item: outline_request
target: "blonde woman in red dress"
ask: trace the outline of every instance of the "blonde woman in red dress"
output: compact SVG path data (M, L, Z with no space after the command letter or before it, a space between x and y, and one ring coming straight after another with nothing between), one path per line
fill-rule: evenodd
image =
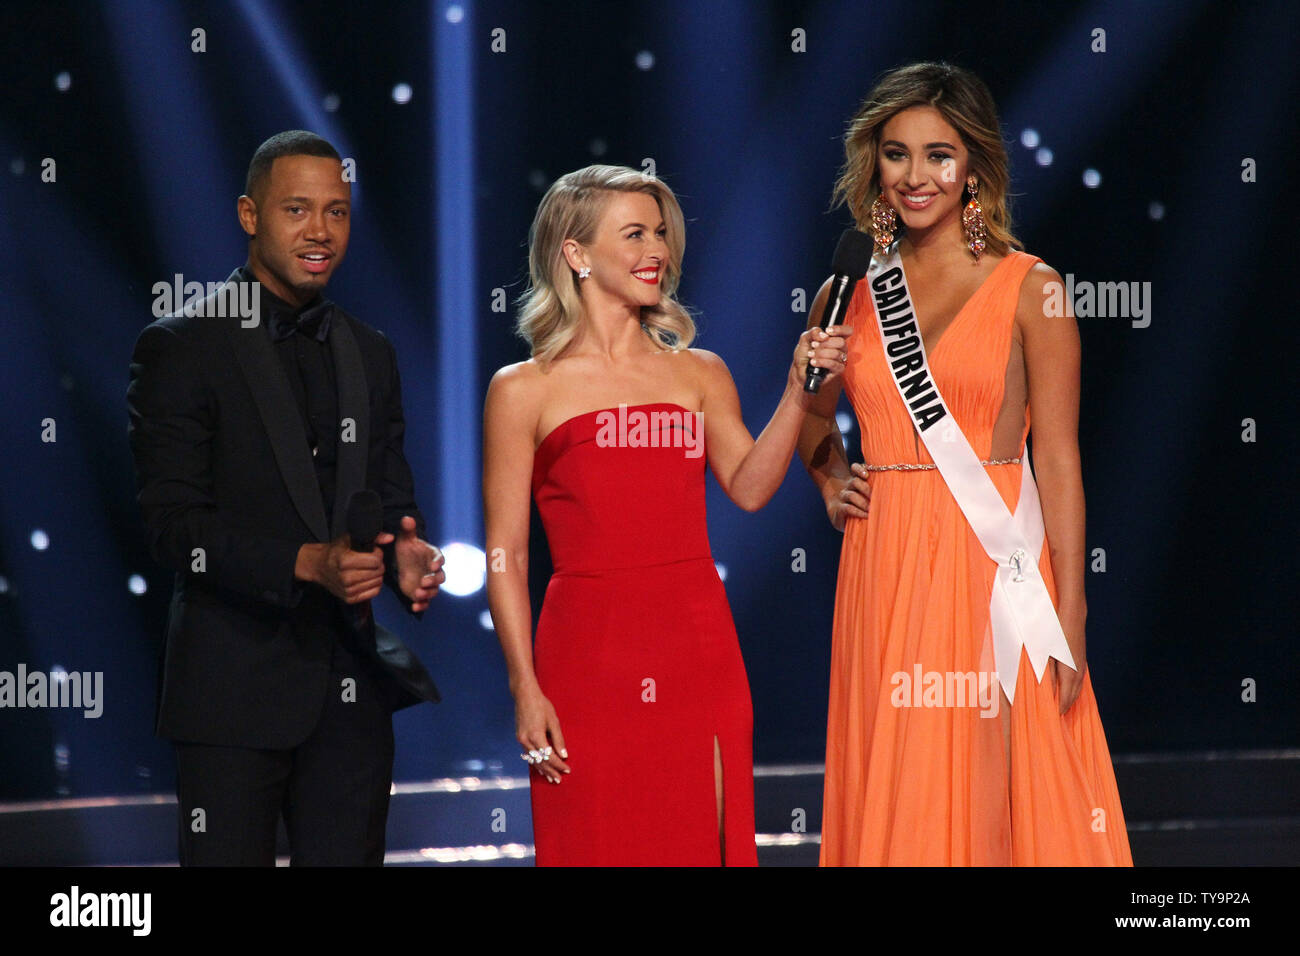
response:
M770 500L789 467L809 399L801 389L809 359L827 368L829 382L841 371L847 336L806 332L799 338L781 401L757 441L742 420L736 388L723 361L712 352L691 348L694 324L674 297L681 273L685 226L677 200L664 182L626 167L592 166L563 176L546 192L530 232L530 288L520 311L519 330L532 347L532 359L498 370L487 393L484 416L484 491L489 603L516 704L517 736L530 767L536 860L539 865L755 865L751 699L732 617L709 547L705 515L705 462L729 498L749 512ZM530 496L538 504L554 566L533 639L527 578Z

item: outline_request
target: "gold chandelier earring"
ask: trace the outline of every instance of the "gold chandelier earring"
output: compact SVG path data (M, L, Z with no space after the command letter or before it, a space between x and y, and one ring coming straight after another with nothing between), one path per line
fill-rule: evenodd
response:
M977 262L986 247L986 224L978 197L978 179L972 174L968 178L966 183L970 198L962 214L962 223L966 241Z
M874 241L874 254L883 256L887 254L888 248L893 243L897 217L896 211L878 194L870 209L871 231Z

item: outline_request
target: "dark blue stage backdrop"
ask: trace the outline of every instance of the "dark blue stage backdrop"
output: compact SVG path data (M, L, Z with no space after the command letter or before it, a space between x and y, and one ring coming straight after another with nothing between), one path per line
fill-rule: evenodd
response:
M472 556L483 544L479 484L481 399L493 369L527 356L510 327L525 268L526 232L541 192L559 174L593 162L648 164L679 193L689 222L682 298L699 314L700 346L718 352L731 368L753 433L774 410L806 302L823 278L847 212L828 208L845 122L881 71L919 59L948 59L980 73L997 97L1012 165L1014 227L1027 248L1078 284L1120 283L1142 296L1142 314L1083 316L1082 446L1090 549L1088 661L1114 753L1296 745L1294 323L1290 280L1297 211L1297 11L1290 1L1231 7L1211 2L988 4L661 0L655 3L428 2L380 4L238 0L223 2L80 2L5 2L0 17L0 301L3 307L0 496L0 671L102 673L101 709L0 709L0 800L171 789L170 749L152 736L156 662L172 582L149 558L134 493L124 398L132 342L152 317L155 283L220 280L245 258L234 207L253 148L288 127L317 130L356 163L352 247L328 294L395 342L403 381L410 457L431 535L465 570L416 624L386 596L378 610L430 664L446 700L399 714L396 778L522 772L503 667ZM708 479L711 540L730 597L752 684L757 761L815 763L822 759L833 597L840 540L798 463L765 511L744 514ZM533 544L539 603L547 559L540 535ZM846 436L856 446L856 425L845 402Z

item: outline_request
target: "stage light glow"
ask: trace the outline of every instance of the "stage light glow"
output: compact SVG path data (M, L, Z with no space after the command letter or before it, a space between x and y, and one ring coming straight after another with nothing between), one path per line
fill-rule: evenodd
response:
M437 367L439 423L438 533L459 541L479 540L482 534L480 463L481 393L476 376L479 362L478 322L450 318L477 315L481 304L475 243L463 241L464 237L477 235L476 208L474 24L471 4L457 4L458 18L450 21L439 1L429 7L432 88L427 115L435 151L431 173L435 202L429 224L436 239L436 268L430 272L430 298L436 303ZM448 592L465 595L483 587L483 554L475 547L460 558L447 554ZM452 583L451 575L470 574Z
M719 562L715 562L715 568L721 580L725 582L727 575L727 569L725 565Z
M54 81L56 88L61 92L65 92L71 88L72 80L70 73L66 71L61 71L56 76Z
M1165 214L1165 206L1161 203L1157 201L1153 201L1149 204L1148 211L1149 218L1155 221L1159 221L1163 219Z
M484 630L493 631L495 630L490 610L484 609L479 616L479 621L480 625Z
M1093 168L1088 168L1083 171L1082 178L1083 183L1087 188L1094 189L1100 185L1102 177L1099 171Z
M322 100L322 106L325 111L332 113L337 111L341 105L341 101L339 95L335 93L329 93L324 96Z
M128 580L128 588L132 594L139 596L145 594L147 590L147 583L144 577L138 574L132 574Z
M33 548L38 551L44 551L48 549L50 543L50 539L46 532L40 529L36 529L31 532L30 541Z
M655 61L654 54L649 51L643 50L636 54L635 62L638 69L645 71L649 71L654 67Z
M836 419L837 425L841 433L845 435L850 434L854 428L855 422L854 416L845 411L840 411L836 413Z
M253 33L285 92L304 119L302 126L317 132L335 145L343 156L356 155L348 143L349 139L332 119L328 119L322 104L323 93L311 69L308 58L296 48L294 33L281 19L280 12L274 5L254 0L237 0L241 16ZM361 199L361 185L359 181L352 183L354 204Z
M1040 143L1040 137L1038 131L1032 128L1026 128L1021 132L1020 141L1025 148L1034 149L1038 147Z
M479 547L462 542L454 541L441 548L446 559L443 569L446 574L446 580L439 590L459 597L465 596L476 592L483 588L486 578L486 555Z
M393 88L391 94L393 101L400 105L404 105L409 102L412 96L412 87L406 83L398 83Z
M444 864L470 862L480 863L506 859L525 859L534 855L533 845L517 844L505 844L500 846L483 845L460 847L424 848L414 851L389 852L385 854L385 864L416 863L431 861Z
M1035 155L1035 159L1038 165L1045 167L1050 166L1053 161L1053 153L1051 149L1043 147L1038 149Z

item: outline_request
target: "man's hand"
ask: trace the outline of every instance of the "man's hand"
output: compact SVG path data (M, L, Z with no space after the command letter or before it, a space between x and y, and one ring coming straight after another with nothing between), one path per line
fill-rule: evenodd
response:
M308 543L300 547L295 568L295 578L318 584L348 604L361 603L375 598L382 588L384 571L382 552L377 545L369 552L357 552L350 549L350 537L346 534L328 543Z
M412 603L411 611L416 613L425 611L447 577L442 569L445 560L441 550L416 536L416 520L408 515L401 518L401 532L396 538L390 533L385 532L376 539L376 544L383 545L395 541L395 552L400 590Z

